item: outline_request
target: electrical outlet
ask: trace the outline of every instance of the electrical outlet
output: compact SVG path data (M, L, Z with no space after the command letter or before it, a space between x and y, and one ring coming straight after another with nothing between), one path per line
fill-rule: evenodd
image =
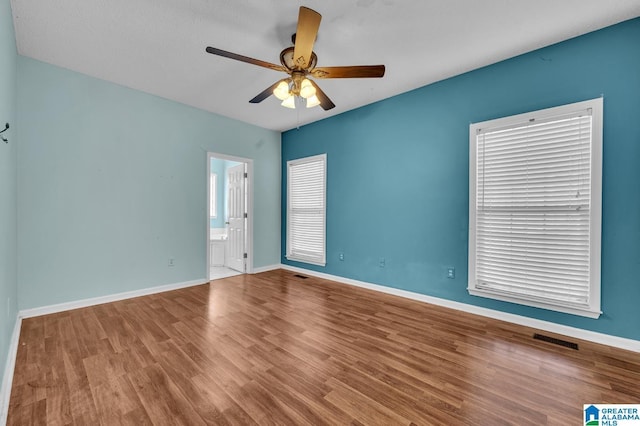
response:
M174 258L169 258L168 261L168 266L171 267L175 266L175 262Z
M379 261L379 266L380 268L384 268L386 266L386 262L385 258L380 258Z
M456 278L455 277L455 268L453 267L449 267L447 271L447 278L452 279Z
M344 253L340 252L342 253L339 253L338 258L340 261L344 261Z

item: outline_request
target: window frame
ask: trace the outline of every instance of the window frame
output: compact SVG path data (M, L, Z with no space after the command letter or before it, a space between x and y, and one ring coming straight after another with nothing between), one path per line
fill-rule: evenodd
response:
M306 263L324 267L326 264L326 248L327 244L326 237L326 204L327 182L327 153L287 161L287 194L286 217L286 253L285 257L289 260L293 261ZM291 167L302 164L313 162L317 162L318 160L322 160L323 170L323 188L322 227L322 253L320 259L302 256L292 253L292 233L291 228L292 222L291 217L292 213L291 200Z
M602 204L602 160L603 138L603 98L589 100L471 124L469 136L469 225L468 292L472 295L514 303L592 318L598 318L601 312L601 244ZM581 306L561 302L555 303L518 296L507 295L485 289L477 288L476 269L476 235L477 159L477 136L479 129L513 127L534 120L546 120L590 109L592 120L591 127L590 199L589 222L589 299L587 305Z

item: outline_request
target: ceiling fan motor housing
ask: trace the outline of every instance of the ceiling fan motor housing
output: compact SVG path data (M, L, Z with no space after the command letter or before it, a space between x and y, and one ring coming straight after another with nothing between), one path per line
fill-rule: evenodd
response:
M299 70L304 70L308 72L312 70L316 66L317 62L317 55L312 51L309 62L309 65L305 66L301 66L296 63L297 62L294 58L294 47L288 47L283 50L280 54L280 61L282 65L290 71Z

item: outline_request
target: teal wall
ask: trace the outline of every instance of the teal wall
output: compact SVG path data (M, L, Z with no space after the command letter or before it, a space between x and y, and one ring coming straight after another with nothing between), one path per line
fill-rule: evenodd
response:
M207 151L254 159L254 199L254 267L279 264L280 234L280 134L206 112L23 57L18 57L18 96L17 97L20 143L18 150L18 269L19 308L25 309L155 286L206 278L206 234L208 208L206 200ZM175 258L175 266L168 267L168 258Z
M4 128L4 123L9 122L10 128L4 135L9 141L8 145L0 140L0 385L4 375L10 340L15 323L17 310L17 274L16 270L17 248L17 221L16 214L17 192L16 180L18 139L16 135L17 126L15 110L16 92L16 75L17 57L11 10L9 0L0 0L0 130Z
M282 137L282 262L304 268L604 333L640 340L640 126L640 19L635 19L412 91L377 103L284 133ZM469 123L595 98L604 95L603 230L602 243L602 316L596 320L470 296L467 292ZM284 255L286 236L286 160L327 152L327 264L325 268L287 261ZM446 279L447 267L456 267L456 279ZM378 264L382 256L387 262L383 269ZM344 252L345 261L338 261L339 252Z

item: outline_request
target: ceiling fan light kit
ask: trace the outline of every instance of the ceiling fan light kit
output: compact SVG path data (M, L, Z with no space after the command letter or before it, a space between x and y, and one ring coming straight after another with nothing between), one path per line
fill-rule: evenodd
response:
M281 105L287 108L295 109L296 107L295 97L306 99L306 107L311 108L320 105L320 101L316 95L317 91L309 79L303 78L299 83L292 78L286 79L280 81L273 90L273 93L275 97L282 101Z
M295 109L296 105L295 98L305 99L307 109L320 105L325 110L330 110L336 106L329 98L309 76L317 78L379 78L385 75L385 65L342 66L338 67L316 67L317 61L317 55L312 51L317 35L322 15L313 10L305 7L300 7L296 33L292 37L295 46L285 48L280 54L280 61L282 66L211 47L205 48L208 53L221 56L278 71L286 72L290 77L277 82L250 100L249 103L259 103L273 94L277 98L282 101L281 105L285 107Z

